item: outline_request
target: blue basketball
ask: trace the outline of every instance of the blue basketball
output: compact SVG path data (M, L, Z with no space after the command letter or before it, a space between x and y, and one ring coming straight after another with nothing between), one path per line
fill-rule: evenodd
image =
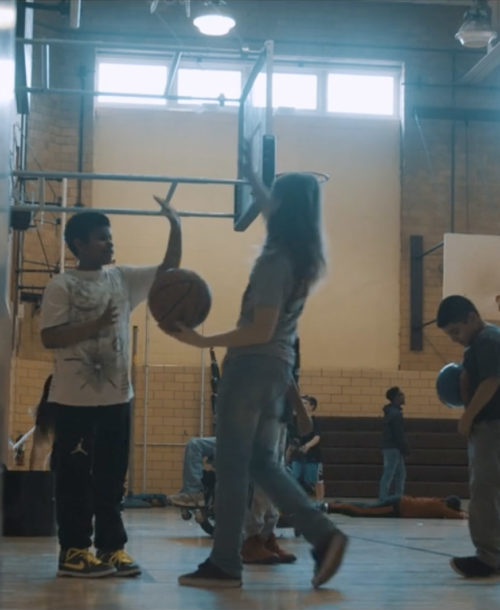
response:
M463 407L463 402L460 393L460 386L459 382L461 373L463 369L462 364L456 363L449 363L442 368L438 374L436 381L436 388L437 394L441 402L447 406L452 408Z

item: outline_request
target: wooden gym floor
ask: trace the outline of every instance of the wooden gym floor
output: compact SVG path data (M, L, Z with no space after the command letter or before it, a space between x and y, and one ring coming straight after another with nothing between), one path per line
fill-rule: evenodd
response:
M130 540L128 550L143 567L143 575L136 579L118 579L86 580L55 577L57 546L54 538L3 538L0 550L0 609L5 610L43 609L150 610L294 610L298 609L401 610L431 609L448 610L492 610L500 608L500 578L487 581L464 581L448 565L449 556L472 553L466 522L451 520L379 519L354 518L338 515L336 521L350 537L350 545L344 562L338 574L321 590L313 590L310 585L312 565L307 543L301 538L295 538L291 529L277 530L283 545L298 555L298 561L292 565L245 567L243 588L223 591L198 589L177 586L177 575L192 569L207 556L211 541L193 521L182 521L177 508L127 510L125 514Z

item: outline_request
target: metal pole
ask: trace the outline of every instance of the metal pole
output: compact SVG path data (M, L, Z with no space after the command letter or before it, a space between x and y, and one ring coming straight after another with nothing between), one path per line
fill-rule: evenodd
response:
M135 386L137 370L137 349L138 327L134 324L132 331L132 353L131 376L131 380L134 391L134 398L131 405L130 430L129 452L128 469L128 491L127 495L132 496L134 492L135 476L135 469L134 465L135 451L134 452L135 444L134 440L135 438Z
M201 376L200 385L200 411L199 432L199 436L202 437L204 436L204 428L205 406L205 377L206 379L205 370L205 349L202 348L200 356ZM201 334L204 334L204 323L201 328Z
M83 166L83 155L84 133L85 105L85 95L81 94L79 102L78 138L77 165L77 171L82 174ZM82 91L86 91L86 78L87 70L85 66L81 65L78 71ZM77 182L77 189L76 206L82 206L82 181L80 178Z
M146 493L146 481L147 459L147 427L149 382L149 308L146 306L145 323L144 370L144 387L143 410L143 453L142 476L142 487L143 493Z
M267 83L266 92L266 106L265 129L265 133L269 135L273 134L273 65L274 43L273 41L266 41L265 45L266 55L266 85Z
M150 94L115 92L98 91L91 89L87 90L83 89L53 88L38 87L18 87L17 91L40 94L45 93L67 95L90 96L100 96L104 97L108 96L128 98L127 97L150 99L157 99L177 101L177 100L190 101L197 101L212 102L221 105L221 100L220 96L216 97L202 96L168 95L158 94ZM240 98L224 98L224 104L231 102L237 104Z
M450 165L451 163L450 172L450 232L455 233L455 203L456 187L455 183L456 179L456 121L454 116L451 123L450 146ZM456 79L456 55L452 54L452 83L455 83ZM456 91L452 84L452 107L455 108L456 104Z
M174 56L172 60L170 68L168 72L168 77L167 82L164 93L164 96L168 98L175 78L176 78L182 54L181 52L177 52Z
M129 174L96 173L86 172L41 171L24 170L23 171L16 170L12 172L12 176L27 179L43 178L55 180L59 180L63 178L82 180L100 180L121 181L144 182L155 182L159 183L172 182L191 184L218 184L225 185L246 184L246 181L237 179L217 179L205 178L161 176L157 175Z
M249 58L250 59L260 54L261 50L252 51L246 49L242 58L242 51L233 51L226 49L221 49L206 47L194 47L177 46L173 45L169 46L162 44L150 44L136 43L126 40L126 49L147 50L155 50L167 52L181 52L185 55L191 52L194 56L199 57L200 53L211 55L222 55L222 57L232 56L239 59ZM47 44L57 44L75 46L93 46L101 48L116 48L123 49L125 43L121 41L114 42L110 41L98 40L69 39L51 38L27 38L17 37L16 42L28 45Z
M62 213L60 221L60 261L59 265L60 269L60 273L64 272L65 266L65 241L64 237L66 222L66 215L67 201L68 181L65 177L62 182Z
M115 208L87 208L79 206L67 207L63 210L62 207L54 205L40 206L29 204L11 206L11 211L21 211L61 213L80 213L86 210L98 211L104 214L143 216L163 216L162 211ZM188 211L184 212L180 211L179 215L185 217L224 218L233 218L235 214L231 213L192 212Z
M44 43L41 47L41 51L40 55L41 59L41 84L42 88L46 89L50 88L50 46Z
M431 253L444 246L444 241L443 241L436 244L425 251L421 253L420 257L424 258L423 257Z
M423 314L423 292L424 288L423 279L423 259L422 255L423 247L423 239L421 235L411 235L410 238L410 330L410 351L421 351L423 348L423 334L422 330Z

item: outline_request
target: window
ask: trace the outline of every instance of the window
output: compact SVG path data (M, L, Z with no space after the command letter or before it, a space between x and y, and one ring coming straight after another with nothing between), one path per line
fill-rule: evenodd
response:
M169 71L175 57L168 53L135 55L122 53L106 54L102 52L97 58L96 79L97 102L101 105L163 106L169 109L221 105L233 111L239 107L239 101L249 73L254 66L247 58L243 64L240 58L201 58L195 55L183 57L181 65L172 76ZM389 64L347 64L319 58L299 60L283 58L274 58L272 105L275 110L292 110L298 115L353 115L398 119L401 108L400 67ZM263 70L256 78L248 102L259 110L266 107L266 74ZM164 94L168 83L169 90L168 101ZM169 83L168 76L175 77Z
M165 90L167 81L167 66L159 64L125 63L119 61L111 62L98 62L97 81L97 91L107 93L117 93L162 96ZM145 97L98 95L98 103L165 105L166 99Z
M339 72L329 74L327 84L327 108L328 112L387 116L394 116L396 112L395 79L393 75L368 74Z
M181 97L178 101L179 104L202 104L211 102L216 103L217 98L222 97L232 99L239 99L241 92L241 71L231 70L199 69L180 69L178 72L177 95ZM239 103L235 101L230 101L226 104L234 106ZM195 99L182 99L182 96L187 96Z
M0 90L0 103L5 103L9 102L14 95L14 83L15 65L13 60L7 59L0 59L0 80L3 84Z
M273 108L292 108L302 110L316 110L317 106L317 76L313 74L285 73L275 73L273 76ZM253 100L254 106L263 107L266 105L265 80L266 76L262 73L257 77L254 90Z

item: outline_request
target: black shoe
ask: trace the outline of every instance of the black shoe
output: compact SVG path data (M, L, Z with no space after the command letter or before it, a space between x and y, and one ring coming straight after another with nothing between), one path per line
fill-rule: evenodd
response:
M316 548L311 552L315 561L315 568L312 581L312 585L316 588L323 584L333 576L340 566L348 541L347 537L339 530L335 530L324 544Z
M470 556L466 557L455 557L450 560L450 565L455 572L466 578L485 578L500 574L494 568L486 564L477 557L475 556Z
M97 558L104 564L113 567L115 570L114 576L131 577L141 574L141 569L124 549L120 549L118 550L108 552L100 550L97 551Z
M199 565L197 571L182 575L178 579L179 585L211 588L240 588L242 583L240 578L234 577L228 574L207 559L206 561Z

